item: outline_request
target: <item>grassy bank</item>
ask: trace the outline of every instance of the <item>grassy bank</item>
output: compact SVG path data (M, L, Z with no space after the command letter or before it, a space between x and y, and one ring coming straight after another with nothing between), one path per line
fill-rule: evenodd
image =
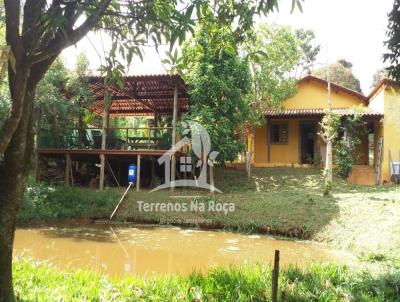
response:
M139 192L131 191L122 205L116 216L116 220L181 225L194 227L221 228L246 232L259 232L328 242L337 247L352 251L364 257L370 257L369 253L382 254L397 257L400 246L400 191L398 187L366 187L349 185L336 177L334 184L333 196L324 197L321 193L322 181L321 171L316 169L271 168L269 169L254 169L252 178L248 179L243 170L227 169L216 169L215 184L224 193L212 195L205 191L176 189L175 193L167 190L151 193L146 190ZM109 216L124 190L110 189L100 193L92 189L60 187L52 188L44 185L32 185L28 188L19 216L20 223L34 222L41 220L105 218ZM161 203L170 202L174 203L193 202L235 203L235 211L227 213L210 211L198 212L151 212L139 211L138 201L145 201L153 203Z
M31 262L20 261L15 263L14 268L15 289L18 294L20 301L187 301L271 301L271 272L268 267L260 266L248 266L239 268L223 269L214 269L206 275L194 274L188 277L171 276L167 277L157 277L149 279L131 278L112 278L85 271L59 271L44 265L37 265ZM280 289L285 292L285 301L307 302L314 301L399 301L400 274L388 273L376 275L366 272L360 272L350 271L349 268L330 265L313 265L306 271L295 268L290 268L280 273Z

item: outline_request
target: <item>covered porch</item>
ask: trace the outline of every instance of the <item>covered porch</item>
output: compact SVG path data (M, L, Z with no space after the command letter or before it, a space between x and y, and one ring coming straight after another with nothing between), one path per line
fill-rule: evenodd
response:
M78 177L75 173L79 164L86 162L92 162L98 168L96 180L100 189L104 188L106 179L111 179L111 184L119 186L126 184L127 164L136 162L138 169L137 189L140 189L143 172L139 167L143 166L152 168L150 178L154 177L155 170L154 165L155 159L165 153L177 141L177 123L181 115L187 111L189 100L185 85L180 76L160 75L148 75L144 76L125 76L123 89L112 86L107 88L111 98L110 104L105 104L105 89L102 77L90 77L88 82L93 95L93 102L87 105L87 109L95 114L102 123L96 126L91 125L83 126L77 120L73 129L66 129L66 135L56 137L49 133L42 133L38 141L37 155L39 160L49 158L60 160L65 164L65 184L75 184ZM113 121L133 117L139 117L146 123L137 127L117 126L112 126ZM154 180L144 180L145 184ZM126 174L120 170L126 170Z
M321 130L320 123L324 114L324 109L291 109L282 111L272 110L265 111L265 115L266 123L259 128L255 130L254 140L254 150L253 165L256 167L279 167L277 166L298 167L323 166L324 164L326 149L326 144L318 134ZM372 182L374 182L376 160L378 157L378 142L381 135L380 131L381 127L381 119L383 115L367 109L362 115L362 119L365 124L366 133L360 133L359 138L361 143L357 146L356 153L355 165L364 167L370 174L372 170ZM339 114L343 119L355 113L350 109L341 109L337 108L332 110Z

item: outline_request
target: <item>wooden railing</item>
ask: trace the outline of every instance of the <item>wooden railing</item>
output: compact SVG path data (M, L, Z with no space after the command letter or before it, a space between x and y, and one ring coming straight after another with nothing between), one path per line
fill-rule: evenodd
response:
M172 131L172 127L109 127L105 129L106 133L106 149L125 150L136 150L140 149L155 150L160 149L165 150L171 148ZM102 128L89 127L85 128L64 129L64 135L56 137L48 132L42 131L40 135L39 144L39 148L52 148L75 149L101 149L102 145L102 137L103 133Z

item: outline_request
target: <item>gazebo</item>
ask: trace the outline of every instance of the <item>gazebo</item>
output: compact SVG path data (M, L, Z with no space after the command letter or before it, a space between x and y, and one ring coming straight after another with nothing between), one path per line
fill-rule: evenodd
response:
M189 99L185 83L179 75L158 74L160 75L151 75L129 76L124 78L123 90L115 86L107 87L111 99L110 103L105 107L105 89L103 77L94 76L90 77L88 82L93 92L93 102L87 105L87 109L102 117L102 128L89 127L75 130L80 133L91 133L91 138L89 143L64 144L60 146L55 146L37 149L38 158L49 157L65 157L66 166L65 171L65 182L72 185L74 181L73 170L71 166L71 160L94 160L100 158L100 174L99 187L101 191L104 187L104 178L106 169L118 185L120 181L108 162L107 158L123 158L130 161L136 160L138 171L137 191L140 187L140 174L141 160L144 156L149 157L158 157L165 153L177 141L176 129L179 116L188 111ZM154 119L153 125L145 127L109 127L110 119L117 117L129 117L132 116L146 116ZM172 116L171 125L162 127L158 124L162 116ZM161 144L162 136L169 132L172 138L167 141L169 145ZM175 157L173 157L171 169L175 170ZM171 171L171 179L175 178L175 171Z

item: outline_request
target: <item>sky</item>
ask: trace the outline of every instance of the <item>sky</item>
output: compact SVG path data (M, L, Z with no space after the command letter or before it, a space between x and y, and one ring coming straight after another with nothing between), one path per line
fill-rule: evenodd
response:
M315 66L324 65L328 62L332 63L343 58L353 63L353 71L356 77L360 79L362 91L367 95L371 89L372 77L376 70L383 67L382 55L385 51L384 43L387 24L387 15L393 6L393 0L382 0L378 1L368 0L304 0L303 5L303 13L297 10L291 14L291 0L281 0L279 10L258 21L259 22L275 23L283 25L288 25L294 28L312 29L315 33L317 43L322 46ZM89 58L93 70L97 69L100 64L100 58L103 53L102 44L107 45L107 37L90 34L76 45L64 50L63 55L68 67L73 68L76 55L80 52L85 52ZM157 74L166 72L161 60L165 57L165 48L161 48L158 54L153 47L145 47L144 52L144 60L135 59L129 71L130 74Z

